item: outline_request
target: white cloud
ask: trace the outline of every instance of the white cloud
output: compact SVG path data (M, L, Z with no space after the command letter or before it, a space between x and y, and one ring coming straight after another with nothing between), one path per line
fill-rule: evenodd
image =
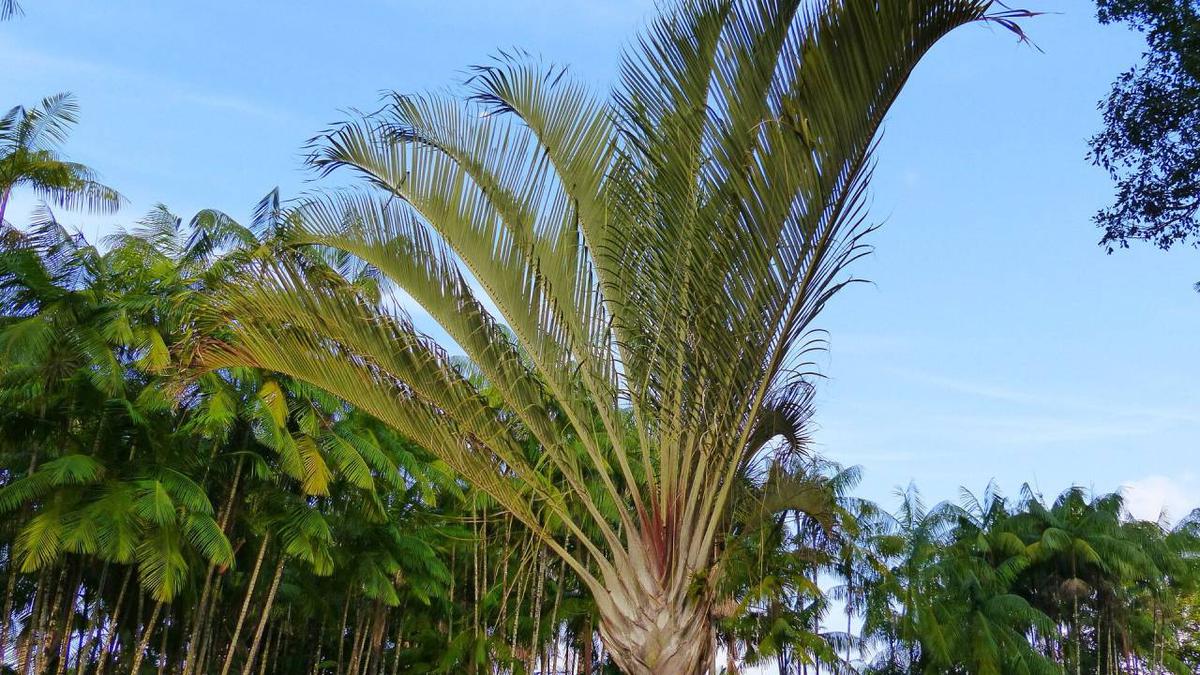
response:
M1122 488L1127 508L1131 515L1142 520L1157 521L1161 514L1165 513L1168 521L1173 523L1200 506L1200 488L1193 475L1185 474L1176 478L1158 475L1149 476L1128 482Z

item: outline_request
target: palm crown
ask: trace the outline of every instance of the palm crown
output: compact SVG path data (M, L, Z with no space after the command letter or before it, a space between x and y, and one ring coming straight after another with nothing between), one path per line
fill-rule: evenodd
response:
M620 83L610 100L599 99L562 71L519 54L476 69L465 101L446 94L393 96L383 111L339 125L314 141L312 163L326 173L347 167L376 188L313 199L294 212L292 243L337 248L374 267L423 307L460 347L501 400L486 399L436 343L399 311L324 291L285 259L219 298L214 313L233 333L202 353L206 368L251 364L285 373L335 393L424 445L541 535L595 594L603 634L615 660L629 673L695 673L706 666L712 643L710 609L735 480L771 438L799 435L809 402L802 363L814 317L846 280L841 272L861 253L871 152L883 117L919 58L941 37L959 25L981 20L1010 21L1011 14L988 15L989 0L838 1L827 2L695 0L667 10L623 56ZM569 537L551 535L561 523Z
M99 213L111 213L121 205L122 197L115 190L100 183L93 170L84 165L62 159L59 151L70 130L78 120L78 106L72 94L61 93L45 98L33 109L17 105L0 118L0 225L5 223L4 216L12 191L20 186L31 189L41 198L64 208L81 209Z

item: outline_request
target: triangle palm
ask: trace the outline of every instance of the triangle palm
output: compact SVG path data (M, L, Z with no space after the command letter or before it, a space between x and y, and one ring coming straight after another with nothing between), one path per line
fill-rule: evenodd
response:
M302 270L283 260L223 294L215 304L214 317L232 330L228 343L208 345L202 356L206 368L248 365L279 371L331 391L425 446L531 528L572 568L595 597L603 637L616 663L631 675L700 673L710 661L712 589L720 573L716 554L729 526L731 494L748 463L808 401L800 371L811 324L829 297L846 283L841 271L864 251L866 185L878 126L916 63L937 40L957 26L990 18L988 0L844 1L837 2L693 0L668 8L625 55L618 91L604 102L558 70L518 54L477 70L466 102L446 95L396 96L381 113L347 122L314 141L312 162L325 173L348 168L377 190L316 199L295 213L293 244L336 248L369 264L423 306L502 396L502 406L493 405L457 370L442 347L416 330L404 314L309 284ZM568 550L553 533L559 523L579 545Z

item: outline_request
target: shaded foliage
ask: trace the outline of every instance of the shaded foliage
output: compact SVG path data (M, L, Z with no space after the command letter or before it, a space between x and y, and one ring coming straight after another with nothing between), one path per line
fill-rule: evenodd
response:
M1098 16L1102 23L1124 23L1146 35L1147 49L1139 63L1118 77L1107 99L1101 103L1105 128L1090 140L1092 161L1105 168L1118 183L1115 204L1099 212L1095 221L1105 231L1100 243L1112 251L1114 246L1128 246L1129 240L1144 240L1165 249L1180 243L1200 244L1200 52L1200 4L1194 0L1098 0Z

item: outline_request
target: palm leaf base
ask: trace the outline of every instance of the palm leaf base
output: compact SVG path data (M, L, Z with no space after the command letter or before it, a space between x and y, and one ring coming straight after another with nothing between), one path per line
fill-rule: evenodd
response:
M628 675L700 675L709 672L714 654L714 636L708 604L693 598L669 598L662 594L648 597L639 597L636 604L615 598L616 606L614 611L602 612L600 629L603 641L615 663Z

